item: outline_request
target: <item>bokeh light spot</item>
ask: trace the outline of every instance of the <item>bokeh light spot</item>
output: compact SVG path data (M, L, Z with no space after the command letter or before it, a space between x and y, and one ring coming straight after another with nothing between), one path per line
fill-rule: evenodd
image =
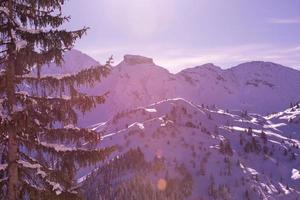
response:
M165 191L167 187L167 181L166 180L161 178L161 179L158 180L157 184L157 188L161 191Z

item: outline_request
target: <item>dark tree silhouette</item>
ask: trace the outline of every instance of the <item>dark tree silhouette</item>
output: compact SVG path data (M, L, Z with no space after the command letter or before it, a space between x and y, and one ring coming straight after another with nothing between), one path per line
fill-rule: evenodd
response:
M13 200L18 199L78 199L77 191L72 187L77 168L83 166L95 163L109 155L113 148L100 149L92 148L93 144L99 140L98 134L90 130L76 128L77 112L86 112L105 100L105 96L89 96L80 92L75 88L83 84L91 86L103 76L107 75L110 70L110 61L104 66L96 66L82 71L76 74L59 77L43 76L39 73L42 65L52 62L61 64L64 52L72 48L75 40L82 37L86 32L87 28L74 31L68 31L59 27L71 18L62 14L62 5L66 2L63 0L0 0L0 143L2 151L0 155L0 198ZM30 73L35 67L37 71L37 76ZM84 148L83 143L87 141L90 148ZM24 89L25 83L31 89ZM66 94L68 98L63 98Z

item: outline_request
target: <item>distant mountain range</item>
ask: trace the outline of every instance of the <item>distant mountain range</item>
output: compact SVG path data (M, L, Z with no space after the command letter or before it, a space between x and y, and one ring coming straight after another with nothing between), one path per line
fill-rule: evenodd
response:
M292 103L300 102L300 71L293 69L274 63L257 61L244 63L228 69L223 69L212 64L206 64L192 68L185 69L176 74L172 74L166 69L156 65L151 58L133 55L126 55L122 62L113 67L111 74L101 82L91 89L87 88L82 89L86 91L95 94L101 94L110 91L106 104L100 106L92 112L87 115L79 122L84 126L109 119L116 112L130 108L147 105L165 99L180 97L197 104L204 104L213 105L226 109L234 109L263 114L269 114L284 109ZM62 68L54 67L51 63L50 67L45 67L45 73L49 74L62 73L72 73L99 63L87 55L75 50L66 53L64 64Z

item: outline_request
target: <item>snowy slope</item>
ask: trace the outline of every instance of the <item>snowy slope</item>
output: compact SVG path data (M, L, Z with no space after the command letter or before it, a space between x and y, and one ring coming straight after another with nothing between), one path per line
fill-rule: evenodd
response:
M114 145L118 148L112 160L106 163L92 174L87 180L82 183L85 196L89 199L100 199L100 193L103 199L155 199L188 199L297 199L300 195L300 157L300 129L289 128L288 118L298 118L300 109L295 108L265 117L255 114L249 114L238 111L227 111L214 107L196 105L183 99L178 98L161 101L150 106L127 110L118 113L110 120L104 123L96 124L92 128L102 134L103 139L99 146L104 147ZM295 125L299 127L299 122L294 121ZM290 134L293 130L298 133ZM284 130L279 128L286 126Z
M300 104L299 104L280 112L271 114L265 118L269 120L269 124L266 125L266 127L272 127L277 130L288 134L288 137L292 138L296 138L300 139Z

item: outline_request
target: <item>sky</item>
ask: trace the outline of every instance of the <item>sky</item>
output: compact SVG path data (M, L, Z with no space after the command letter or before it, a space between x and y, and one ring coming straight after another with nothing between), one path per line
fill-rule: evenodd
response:
M75 48L91 56L103 64L109 56L113 54L116 64L122 60L125 54L135 54L153 58L155 63L173 72L177 72L182 69L208 63L213 63L223 68L228 68L244 62L256 60L270 61L292 67L300 70L300 0L87 0L67 1L64 7L64 13L71 16L71 21L65 26L70 29L76 29L86 26L90 28L86 36L76 42Z

